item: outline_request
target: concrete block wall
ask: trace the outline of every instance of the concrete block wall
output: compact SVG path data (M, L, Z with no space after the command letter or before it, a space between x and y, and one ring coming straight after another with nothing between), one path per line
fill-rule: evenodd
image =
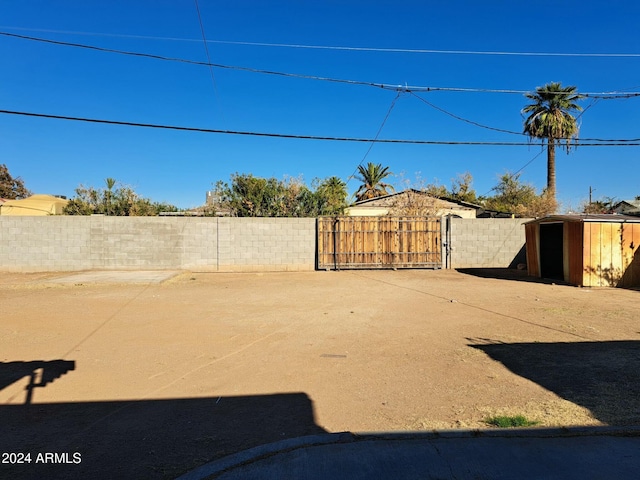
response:
M21 272L34 271L81 270L92 268L91 257L91 217L71 217L61 216L39 217L4 217L0 216L0 269L7 271L17 271Z
M183 233L186 222L184 218L142 217L132 218L97 216L92 218L92 262L93 268L100 269L144 269L148 268L167 269L180 267L182 261Z
M450 257L449 268L500 268L513 267L518 263L525 263L527 259L524 255L525 235L524 223L531 219L482 219L471 219L451 218Z
M217 218L206 218L191 218L181 219L189 221L183 223L181 227L182 245L182 259L180 263L182 269L197 271L215 271L218 269L219 253L219 226Z
M184 269L198 271L291 271L313 270L315 266L315 219L277 218L223 218L67 216L32 217L0 216L0 270L25 272L42 271L73 271L95 269L113 270L118 269Z
M95 269L181 269L197 271L310 271L315 269L316 243L316 220L312 218L224 218L65 216L36 217L0 216L0 271L73 271ZM451 250L448 264L450 268L506 267L525 262L524 251L525 237L523 224L527 219L464 219L452 218L451 223Z
M220 218L218 226L219 230L219 250L220 256L219 271L307 271L315 269L316 222L315 218Z

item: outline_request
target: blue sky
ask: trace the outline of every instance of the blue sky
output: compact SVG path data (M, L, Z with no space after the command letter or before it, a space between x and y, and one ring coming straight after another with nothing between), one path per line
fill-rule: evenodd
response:
M212 63L310 76L394 85L528 91L552 81L577 86L580 92L640 91L640 37L637 26L640 4L630 1L541 1L532 3L505 1L236 1L197 1ZM372 87L215 68L212 75L206 66L69 47L0 35L0 57L4 66L0 87L1 110L211 129L331 137L375 138L394 139L463 142L526 142L526 137L480 128L438 111L410 93ZM522 170L521 179L540 189L546 185L546 155L538 144L515 146L380 144L261 137L139 128L0 114L0 160L34 192L72 196L80 184L101 187L108 176L133 187L140 195L186 208L202 204L212 184L237 172L265 176L303 176L304 181L336 175L347 180L361 162L381 163L406 178L449 185L458 174L471 172L477 194L488 194L502 173ZM207 60L195 1L188 0L32 1L0 0L0 32L202 62ZM631 198L640 194L639 169L640 146L582 146L568 154L557 151L558 197L564 209L578 207L593 186L595 197ZM415 93L438 108L485 126L520 132L523 119L520 112L527 101L522 94L438 91ZM583 99L580 138L640 139L640 96L624 99ZM512 55L521 52L535 53L615 55ZM357 47L362 49L308 48L304 46ZM359 182L350 179L349 188L353 193ZM507 53L486 55L451 51Z

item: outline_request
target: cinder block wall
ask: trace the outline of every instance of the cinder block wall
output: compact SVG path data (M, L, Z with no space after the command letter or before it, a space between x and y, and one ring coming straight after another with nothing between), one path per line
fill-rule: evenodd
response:
M196 225L188 218L144 217L113 217L97 216L91 218L91 259L92 268L101 269L139 269L143 268L162 269L180 268L183 266L186 242L192 242L197 238L202 246L206 247L208 242L216 241L215 228L211 228L212 238L208 239L203 235L195 235ZM209 251L209 255L201 255L204 265L216 262L216 256Z
M307 271L315 269L316 222L315 218L219 218L219 271Z
M498 268L515 267L517 263L526 263L526 258L524 250L525 242L525 234L524 223L531 219L471 219L451 218L450 268Z
M76 217L56 216L44 217L0 216L0 266L1 270L22 272L35 271L75 270L92 269L91 232L91 217Z
M32 217L12 216L0 216L0 270L25 272L42 271L72 271L94 269L185 269L197 271L262 271L313 270L315 266L315 219L275 218L212 218L68 216Z
M312 218L224 218L65 216L36 217L0 216L0 270L24 272L43 271L73 271L95 269L182 269L198 271L308 271L315 269L316 242L316 220ZM451 244L449 268L506 267L525 262L524 251L525 237L523 224L527 219L464 219L452 218L451 223Z

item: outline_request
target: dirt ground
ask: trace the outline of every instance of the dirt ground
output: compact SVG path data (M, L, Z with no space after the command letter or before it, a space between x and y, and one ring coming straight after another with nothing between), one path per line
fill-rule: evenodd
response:
M52 283L66 274L0 274L0 451L31 453L32 464L0 465L0 478L30 478L172 478L208 461L251 447L291 437L327 432L363 432L490 428L483 420L495 415L523 415L543 426L606 425L640 425L640 290L580 288L535 280L519 272L502 270L452 271L417 270L241 274L198 273L184 272L163 283ZM63 464L35 462L38 453L68 454Z

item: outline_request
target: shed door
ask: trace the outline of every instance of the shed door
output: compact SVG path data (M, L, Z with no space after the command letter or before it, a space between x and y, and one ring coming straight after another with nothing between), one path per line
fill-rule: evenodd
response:
M563 255L564 246L563 245L563 223L540 223L540 255L541 277L552 279L564 280Z

